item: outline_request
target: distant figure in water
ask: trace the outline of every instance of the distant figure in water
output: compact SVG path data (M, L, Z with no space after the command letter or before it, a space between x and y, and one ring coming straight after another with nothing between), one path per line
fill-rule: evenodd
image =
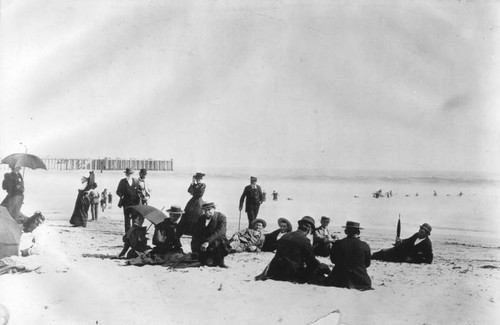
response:
M435 189L433 195L436 196L437 196L437 191L436 193Z
M275 191L273 191L272 196L274 201L277 201L278 199L278 193Z
M390 190L389 193L392 198L393 195L392 190Z
M428 223L424 223L420 227L419 231L412 236L406 239L397 241L395 247L380 250L372 255L372 259L390 262L403 262L420 264L422 263L431 264L433 259L432 244L429 238L432 228Z
M419 196L418 191L415 196Z
M462 195L463 197L463 193L461 192L457 195L461 197Z

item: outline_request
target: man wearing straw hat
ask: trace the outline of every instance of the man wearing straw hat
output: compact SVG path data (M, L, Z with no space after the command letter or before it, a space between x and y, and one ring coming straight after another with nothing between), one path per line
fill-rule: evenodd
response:
M371 280L367 272L367 267L369 267L371 262L371 255L370 248L368 244L360 240L359 236L361 228L359 222L347 221L345 228L346 237L341 240L335 241L332 245L330 256L331 260L335 265L330 276L326 281L326 285L361 290L371 290Z
M380 250L372 255L372 259L390 262L403 262L420 264L422 263L427 264L431 264L433 259L432 244L429 238L432 228L428 223L424 223L420 227L419 231L409 238L397 242L395 247Z

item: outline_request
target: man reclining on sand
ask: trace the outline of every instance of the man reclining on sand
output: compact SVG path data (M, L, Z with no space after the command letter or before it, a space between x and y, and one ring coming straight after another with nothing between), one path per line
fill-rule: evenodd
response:
M251 222L251 227L242 230L234 234L231 238L229 242L231 249L231 253L238 253L246 251L249 252L260 252L264 244L265 238L263 230L266 226L266 222L262 219L258 218Z
M431 264L433 259L432 244L429 238L432 228L428 223L424 223L420 227L419 231L409 238L402 240L397 240L395 247L381 250L372 254L372 259L390 262L404 262L421 264L419 263Z

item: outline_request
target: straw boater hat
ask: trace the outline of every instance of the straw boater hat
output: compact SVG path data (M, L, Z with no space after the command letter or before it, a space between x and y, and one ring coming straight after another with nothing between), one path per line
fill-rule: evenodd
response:
M204 209L215 208L215 206L214 202L205 202L204 204L203 202L202 209Z
M427 223L425 223L420 226L421 229L424 229L428 232L429 236L432 230L432 227Z
M179 214L183 214L184 212L180 206L176 205L172 205L167 211L168 213Z
M279 227L280 223L286 223L287 225L287 232L291 232L293 228L290 222L285 218L279 218L277 222Z
M313 230L314 228L315 230L315 222L313 218L309 216L305 216L300 220L298 222L299 226L303 223L307 223L311 225Z
M351 221L347 221L346 224L346 226L342 226L342 228L351 228L364 229L360 227L360 223Z
M263 228L266 228L267 224L265 220L258 218L254 220L253 220L250 225L251 228L254 228L252 227L256 224L254 223L260 222L263 226Z
M134 170L132 168L128 167L127 167L124 172L125 174L129 175L134 173Z

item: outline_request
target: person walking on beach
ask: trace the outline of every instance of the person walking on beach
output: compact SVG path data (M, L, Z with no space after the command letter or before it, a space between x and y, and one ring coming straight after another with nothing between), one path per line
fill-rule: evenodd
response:
M326 285L352 289L365 290L372 289L371 284L371 280L367 272L367 268L371 265L371 254L369 245L365 242L361 241L359 237L361 228L359 222L347 221L345 228L346 237L333 243L331 248L330 259L335 265L330 275L326 281Z
M89 191L90 207L92 219L90 220L97 220L98 218L98 214L100 199L100 195L97 189L97 183L94 183L91 190Z
M276 254L264 271L254 279L259 280L263 280L270 279L298 283L323 284L325 277L324 275L330 273L328 266L319 262L315 256L312 248L311 243L307 237L308 234L312 233L315 228L315 223L313 218L309 216L304 216L298 223L298 230L286 234L278 241Z
M338 238L330 233L328 226L330 222L330 217L322 216L320 221L321 225L317 228L315 230L313 234L313 250L316 256L326 257L330 255L330 251L333 242L335 242Z
M137 179L133 178L132 175L134 172L131 168L127 167L124 172L126 177L120 180L117 188L116 193L120 199L119 200L118 207L123 208L125 233L127 233L131 226L132 212L128 207L139 204L140 200L138 193L138 189L139 185Z
M262 190L260 186L256 184L257 182L257 178L251 175L250 180L250 184L245 187L243 192L240 198L239 207L239 211L242 211L244 201L246 200L245 205L245 211L247 214L249 226L250 227L253 221L257 218L259 211L260 206L264 200L264 196Z
M21 168L14 165L9 165L11 172L4 174L4 179L2 183L2 188L7 191L7 195L1 203L0 205L6 207L10 215L16 222L20 223L24 222L28 218L20 211L22 205L24 201L24 184L23 177L20 172Z
M86 227L88 219L88 213L90 206L91 202L88 193L93 187L95 183L95 176L93 171L89 171L89 177L81 177L81 185L78 191L77 199L76 200L74 210L70 219L70 223L75 227Z
M225 215L219 212L215 211L215 204L212 202L202 204L203 216L199 218L194 228L191 246L193 255L196 256L202 265L211 266L218 266L223 268L227 268L224 262L224 257L229 253L229 247L227 243L226 232L227 219Z
M278 223L279 228L272 232L268 234L265 234L265 238L263 248L262 246L262 251L269 252L274 252L277 248L277 243L285 234L290 232L293 230L291 224L287 219L283 218L279 218L277 223Z
M422 263L427 264L431 264L433 259L432 243L429 238L432 228L428 223L424 223L420 227L419 231L409 238L402 240L397 240L395 247L380 250L372 255L372 260L379 260L389 262L403 262L420 264Z
M148 205L148 201L150 197L150 190L148 185L146 181L147 171L146 169L140 169L138 181L139 184L138 191L139 196L141 205Z
M205 175L206 174L198 172L192 177L192 181L187 191L193 196L187 203L185 207L185 212L181 219L180 224L184 234L192 235L193 231L193 227L196 225L198 220L203 213L202 207L203 201L203 196L205 192L206 186L202 181L202 180Z

